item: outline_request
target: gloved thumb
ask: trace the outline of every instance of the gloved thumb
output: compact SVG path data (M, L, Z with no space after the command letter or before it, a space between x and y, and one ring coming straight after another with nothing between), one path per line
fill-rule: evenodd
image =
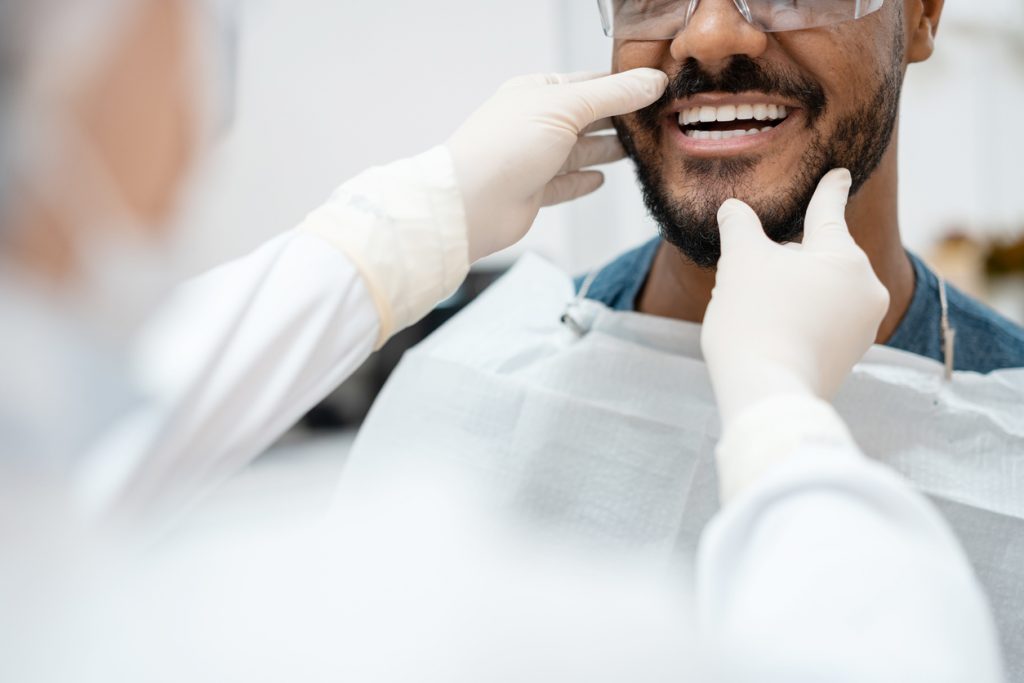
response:
M659 70L647 68L641 68L574 83L569 86L578 98L578 106L573 108L573 122L579 133L600 119L628 114L653 104L663 95L668 84L668 76Z
M722 256L765 242L770 242L757 215L749 205L737 199L729 199L723 204L718 213Z
M822 252L833 251L841 251L855 245L848 228L845 213L853 178L847 169L837 169L830 172L821 180L808 208L805 219L803 244L805 250Z

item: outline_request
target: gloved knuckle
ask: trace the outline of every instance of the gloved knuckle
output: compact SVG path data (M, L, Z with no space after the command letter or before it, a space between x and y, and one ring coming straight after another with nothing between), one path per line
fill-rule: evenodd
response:
M588 124L599 119L597 110L590 98L584 93L577 92L573 103L570 110L579 112Z

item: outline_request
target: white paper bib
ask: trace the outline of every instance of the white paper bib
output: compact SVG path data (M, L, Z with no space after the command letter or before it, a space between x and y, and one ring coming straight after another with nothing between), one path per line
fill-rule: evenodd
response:
M594 301L575 302L572 279L539 258L528 256L480 299L405 357L376 403L356 443L345 478L348 483L398 467L451 467L479 474L515 509L563 531L569 529L593 540L692 555L702 530L719 507L713 453L721 429L709 378L699 350L700 326L631 312L615 312ZM959 535L991 600L1002 634L1011 680L1024 680L1024 369L988 374L958 373L952 383L945 383L941 363L879 346L857 367L835 403L864 452L906 476L933 500ZM562 322L568 303L572 321Z

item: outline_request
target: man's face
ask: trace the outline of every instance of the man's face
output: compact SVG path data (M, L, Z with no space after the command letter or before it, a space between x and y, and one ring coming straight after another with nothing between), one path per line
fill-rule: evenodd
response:
M856 192L878 166L890 144L897 120L904 65L903 7L899 0L890 0L883 9L862 19L820 29L764 34L746 22L730 0L703 0L691 23L672 41L615 41L613 61L616 72L644 66L662 69L672 81L664 97L649 108L615 121L619 135L637 166L646 202L665 238L698 266L709 268L718 263L720 245L716 214L723 201L735 196L749 203L761 217L768 234L778 242L793 241L801 236L804 213L819 180L832 168L845 167L852 172Z

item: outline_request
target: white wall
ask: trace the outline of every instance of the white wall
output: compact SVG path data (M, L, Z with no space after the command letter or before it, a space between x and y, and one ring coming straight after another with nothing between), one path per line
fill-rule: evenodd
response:
M977 3L948 2L932 60L910 67L904 94L901 140L901 222L906 242L920 248L954 230L981 237L1019 235L1024 231L1024 136L1020 123L1024 105L1024 4L1019 0L987 0Z
M366 167L413 154L444 141L457 125L505 79L523 72L548 70L559 63L556 4L546 0L517 0L513 2L480 2L472 0L391 0L384 2L341 0L243 0L237 111L236 122L201 180L204 204L188 223L191 230L201 234L201 248L188 256L195 269L226 258L292 226L333 191L337 185ZM558 214L547 221L563 222Z
M525 72L608 68L611 44L602 34L595 4L590 0L519 0L512 2L461 0L358 2L351 0L244 0L237 120L202 180L206 201L189 225L203 240L189 259L196 269L235 255L292 226L345 179L365 167L414 153L442 140L507 77ZM912 68L905 92L902 137L902 220L907 243L922 249L952 226L984 233L1024 229L1024 145L1018 123L1024 102L1024 5L1020 0L987 0L983 3L948 3L935 59ZM540 251L573 272L591 267L654 234L627 163L610 169L608 186L595 196L562 209L547 211L524 247Z

